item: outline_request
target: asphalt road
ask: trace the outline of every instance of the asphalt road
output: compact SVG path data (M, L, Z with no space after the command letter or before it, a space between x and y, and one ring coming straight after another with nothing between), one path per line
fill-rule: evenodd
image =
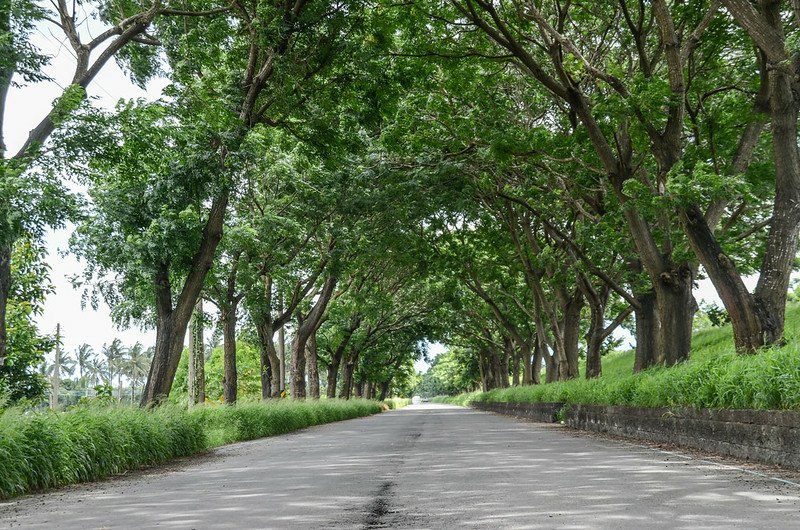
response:
M285 436L232 445L181 463L99 483L74 487L43 495L34 495L0 504L0 527L93 529L98 528L355 528L423 528L440 529L473 528L800 528L800 486L742 470L658 450L575 433L559 427L540 425L456 407L423 405L361 419L311 428Z

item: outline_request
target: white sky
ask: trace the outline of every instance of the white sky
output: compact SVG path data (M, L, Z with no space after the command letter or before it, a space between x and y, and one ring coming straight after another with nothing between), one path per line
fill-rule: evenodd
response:
M51 280L57 291L47 299L43 316L38 319L41 331L54 334L57 322L61 324L64 348L68 352L73 352L81 343L88 343L99 353L101 346L119 337L126 346L139 341L147 347L155 342L155 331L143 332L135 329L118 331L112 324L107 306L101 306L97 312L88 308L83 310L80 303L81 293L72 289L68 278L83 271L84 266L71 255L62 257L59 252L67 249L73 226L66 229L49 232L46 239L51 269ZM44 116L54 100L69 83L74 66L72 51L68 45L61 46L58 39L50 34L47 28L43 28L32 39L37 46L54 57L46 71L55 81L28 85L21 89L11 89L6 105L5 136L9 152L14 154L22 144L28 133ZM101 72L89 87L88 94L99 107L112 109L120 98L138 98L157 99L165 83L162 79L154 80L145 92L131 83L113 60Z
M57 322L61 324L64 350L72 353L81 343L88 343L99 353L101 346L119 337L126 346L140 341L146 347L155 343L155 331L117 330L111 321L108 308L102 305L97 312L89 308L82 309L80 304L81 292L72 289L68 278L83 271L84 266L71 255L62 257L60 251L66 250L72 227L48 233L47 238L51 276L56 292L46 300L44 315L38 320L43 333L54 333ZM34 43L54 57L46 72L56 81L35 84L19 89L12 89L7 100L5 134L9 152L14 153L24 141L28 131L34 127L51 106L54 99L61 94L62 87L68 84L74 63L71 48L59 45L59 39L44 29L33 36ZM96 106L112 109L120 98L137 98L158 99L166 80L156 79L143 91L134 86L112 60L89 86L88 93ZM699 301L721 303L709 280L703 280L695 293ZM445 350L441 344L432 344L430 348L433 357ZM421 361L416 364L416 370L427 370L427 364ZM752 289L756 278L749 278L746 283Z

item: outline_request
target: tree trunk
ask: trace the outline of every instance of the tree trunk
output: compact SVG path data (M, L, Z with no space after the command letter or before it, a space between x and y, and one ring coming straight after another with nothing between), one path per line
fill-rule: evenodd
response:
M545 361L546 375L546 383L550 383L558 381L559 372L558 367L559 366L554 353L543 347L543 353Z
M12 252L11 243L0 245L0 367L4 366L7 353L7 335L6 320L8 300L10 295L11 281L11 254ZM1 159L0 163L4 163Z
M310 337L315 334L321 323L329 303L332 298L337 282L337 277L329 276L325 281L315 304L305 317L299 312L297 316L298 324L293 345L292 374L292 385L291 392L293 398L302 398L306 396L305 373L306 347ZM318 383L318 375L316 371L316 364L312 367L316 379L317 391L316 397L319 398ZM314 357L314 363L316 363L316 357Z
M229 192L226 188L213 202L203 233L199 250L192 259L189 273L183 285L174 309L172 305L172 291L169 279L169 264L162 264L154 279L154 285L156 292L156 306L157 322L155 351L148 377L142 396L141 405L146 406L160 403L168 397L172 386L182 352L184 339L192 312L199 296L206 276L211 267L217 247L222 236L224 217L228 202Z
M190 329L188 375L188 388L189 406L205 403L204 376L205 350L203 332L203 307L202 298L200 297L197 302L192 316L190 322Z
M302 325L298 323L298 328L295 332L295 337L292 344L292 357L290 385L291 397L294 399L304 399L306 396L306 360L305 345L307 337L301 338L300 336Z
M523 341L517 345L522 360L523 370L523 376L522 385L529 385L533 384L533 379L532 354L530 349L530 345L525 341Z
M602 344L604 340L605 307L608 297L608 288L599 293L594 288L585 278L584 283L585 287L584 291L590 308L590 320L588 329L585 337L587 346L586 361L586 371L585 376L587 379L596 378L602 374L601 357Z
M670 366L688 359L691 345L692 322L697 306L692 293L693 280L691 270L688 266L682 265L667 273L662 273L654 287L657 301L661 335L660 342L663 349L665 365Z
M355 399L356 398L362 398L363 396L363 383L361 382L356 382L355 381L353 391Z
M380 401L384 401L388 396L390 388L391 382L391 381L380 382L380 393L378 397L379 402Z
M512 386L520 386L520 363L521 359L517 349L513 347L512 343L512 354L511 352L512 360Z
M579 347L581 316L581 311L584 304L583 294L577 288L572 295L564 300L565 302L562 306L563 315L560 327L563 334L564 354L564 358L559 360L559 380L567 380L579 377Z
M773 213L763 261L761 265L759 280L753 295L755 311L759 320L760 330L745 330L751 333L759 332L759 337L751 342L768 344L781 343L783 338L786 299L791 272L797 251L800 222L800 153L797 142L797 123L800 104L796 96L798 89L796 61L788 49L782 14L783 1L760 1L761 13L757 12L751 3L740 0L727 0L723 3L739 24L743 27L766 56L769 67L767 71L768 79L773 155L776 183Z
M237 397L238 384L236 350L236 325L237 321L236 312L236 307L224 311L221 316L223 331L223 397L224 403L230 405L235 404Z
M308 375L309 395L312 399L320 399L320 381L317 363L317 354L316 329L310 336L306 345L306 363Z
M357 349L354 349L342 367L342 387L340 393L340 399L349 400L353 391L353 380L355 368L357 364L359 353Z
M532 366L532 384L540 384L541 373L544 351L544 346L541 342L537 334L534 340L534 352Z
M280 373L280 358L276 350L275 344L273 340L273 327L270 320L263 321L256 323L256 330L259 338L260 354L260 374L262 399L267 399L280 396L281 391L279 377L276 375Z
M634 294L640 308L634 310L636 326L636 343L634 372L638 372L655 365L663 362L660 341L661 336L657 302L654 291Z
M501 367L500 356L496 348L491 348L488 353L490 354L490 359L492 370L493 379L493 383L495 388L503 388L502 376Z
M286 367L287 363L286 356L285 327L281 326L278 330L278 341L277 352L279 360L279 379L277 396L286 389Z

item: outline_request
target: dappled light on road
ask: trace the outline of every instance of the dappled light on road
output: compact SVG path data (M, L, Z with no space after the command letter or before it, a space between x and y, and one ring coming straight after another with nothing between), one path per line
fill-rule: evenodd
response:
M420 405L367 418L316 427L295 434L223 447L209 456L166 470L154 470L131 477L5 503L0 509L0 525L46 528L138 528L159 526L174 528L595 528L729 528L791 527L800 515L800 487L646 448L588 436L578 436L562 427L525 423L492 414L441 405Z

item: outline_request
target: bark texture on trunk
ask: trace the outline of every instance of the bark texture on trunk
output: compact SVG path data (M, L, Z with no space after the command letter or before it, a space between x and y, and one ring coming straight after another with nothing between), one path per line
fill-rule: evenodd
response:
M231 405L235 403L237 399L238 386L237 363L236 355L237 351L236 344L236 327L237 319L235 307L223 312L221 316L223 331L223 399L225 404Z
M339 397L346 400L349 399L352 394L354 385L354 375L358 362L360 351L356 348L352 348L342 367L342 385Z
M559 364L559 380L567 380L579 377L579 347L581 316L581 311L584 304L584 300L583 295L579 289L576 289L562 304L562 321L560 327L563 334L564 355Z
M314 330L309 337L306 346L306 363L308 378L308 384L309 396L313 399L320 399L320 381L317 362L317 353L316 330Z
M205 402L204 368L205 360L205 353L203 321L203 307L202 296L197 301L190 323L189 356L188 391L190 407L197 404L201 404Z
M203 230L200 247L191 262L190 272L185 280L174 309L172 303L172 290L169 279L169 264L162 264L154 279L156 298L157 323L155 351L141 401L142 406L157 404L166 399L170 392L183 348L183 344L190 318L202 288L205 278L213 263L214 256L222 234L225 212L228 204L229 190L225 189L213 201L208 219Z
M259 338L260 354L260 370L262 399L267 399L279 396L281 391L279 378L276 374L280 374L280 360L273 339L272 325L270 321L263 321L256 324L256 330Z
M316 331L321 323L329 303L332 298L337 282L337 277L329 276L325 281L316 302L306 317L298 313L298 324L293 344L292 375L292 384L291 393L293 398L303 398L306 394L305 371L307 342ZM313 368L317 389L317 397L319 397L318 388L318 375L316 371L316 364L314 364ZM314 357L314 363L316 363L316 357Z
M636 328L636 343L634 372L638 372L655 365L663 362L660 341L661 334L660 329L660 322L655 294L652 290L645 293L639 293L635 295L639 307L634 311Z
M343 336L336 348L331 354L331 362L328 369L327 380L327 388L326 393L328 398L335 398L336 394L339 373L343 358L355 331L361 326L362 318L360 315L356 315L351 319L349 327L345 331Z

